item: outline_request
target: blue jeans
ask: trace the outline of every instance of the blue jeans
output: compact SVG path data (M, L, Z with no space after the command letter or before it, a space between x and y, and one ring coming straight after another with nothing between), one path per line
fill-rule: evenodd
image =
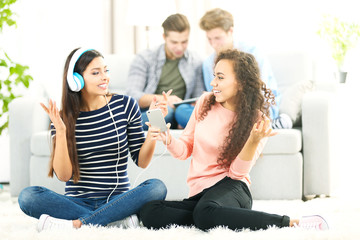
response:
M157 179L151 179L144 182L135 188L121 194L111 196L107 204L107 198L83 198L71 197L59 194L44 187L33 186L23 189L18 198L18 200L21 210L26 214L35 218L39 218L41 214L47 214L53 217L70 220L79 220L84 224L88 224L105 226L109 223L123 219L133 214L137 214L143 205L152 200L164 200L166 196L167 191L166 187L162 181Z
M175 115L175 119L180 126L184 128L185 128L191 116L194 109L194 106L190 104L181 104L176 108Z

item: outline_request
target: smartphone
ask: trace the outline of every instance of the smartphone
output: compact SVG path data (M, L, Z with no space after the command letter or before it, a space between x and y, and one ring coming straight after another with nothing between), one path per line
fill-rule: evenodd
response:
M148 110L146 113L148 118L151 125L152 126L160 129L161 132L163 132L167 131L167 128L165 120L160 109L151 109L153 110Z

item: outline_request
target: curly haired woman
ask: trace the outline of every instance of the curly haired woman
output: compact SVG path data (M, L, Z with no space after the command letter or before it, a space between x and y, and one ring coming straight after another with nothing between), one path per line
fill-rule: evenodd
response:
M153 201L144 205L140 212L140 217L144 225L149 228L162 228L172 225L195 226L203 230L207 230L219 226L225 226L234 230L240 230L244 228L255 230L268 228L269 226L286 227L298 226L306 228L328 229L326 221L321 216L309 216L294 220L289 217L252 210L252 198L249 188L251 183L249 173L263 149L268 137L275 135L270 126L269 113L269 107L274 101L274 96L261 80L258 65L254 57L250 54L234 50L227 50L219 54L215 62L215 76L211 83L213 88L211 93L204 93L197 103L189 122L179 139L172 138L169 131L167 134L153 131L152 137L163 141L164 144L168 143L168 149L173 157L184 160L192 155L191 163L187 180L190 190L188 198L181 201Z

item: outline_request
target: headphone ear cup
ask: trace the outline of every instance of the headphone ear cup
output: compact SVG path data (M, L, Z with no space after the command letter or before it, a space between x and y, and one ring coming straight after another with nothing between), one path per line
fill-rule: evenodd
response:
M76 86L76 90L73 90L77 92L81 90L84 86L84 80L83 78L79 73L75 72L73 74L73 78L75 82L77 87Z

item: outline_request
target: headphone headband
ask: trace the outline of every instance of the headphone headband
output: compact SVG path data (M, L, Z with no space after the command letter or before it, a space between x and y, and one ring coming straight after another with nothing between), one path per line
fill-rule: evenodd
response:
M73 55L71 59L68 67L67 78L68 85L71 91L79 92L84 86L84 81L82 77L79 73L74 72L74 70L77 60L80 58L82 54L93 49L83 48L79 48Z

